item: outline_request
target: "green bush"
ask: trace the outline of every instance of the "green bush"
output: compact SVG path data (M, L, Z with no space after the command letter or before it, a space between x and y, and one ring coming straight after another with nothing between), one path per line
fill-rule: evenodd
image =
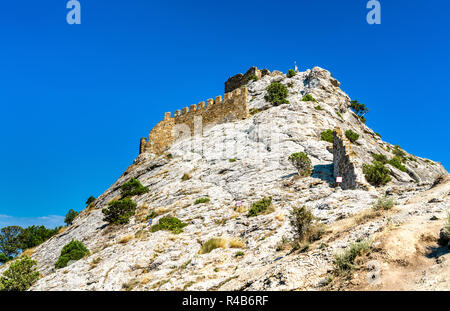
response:
M17 260L11 264L9 268L5 271L0 279L0 291L24 291L28 289L39 279L40 275L39 271L36 270L36 261L35 261L28 257L24 257L23 259Z
M370 110L365 106L366 105L360 103L356 100L352 100L351 102L351 106L350 107L360 118Z
M210 202L210 198L206 197L202 198L200 198L195 201L194 203L195 205L199 204L208 203Z
M48 229L44 226L33 226L35 225L25 228L19 237L20 244L20 248L23 250L35 247L41 244L59 232L60 227L53 229Z
M318 103L316 99L310 94L306 94L302 99L302 101L310 101Z
M298 171L299 175L304 177L309 176L310 176L313 170L312 163L311 161L305 152L301 152L299 153L294 153L289 156L289 160Z
M370 251L371 249L371 241L363 241L351 244L343 253L335 255L333 265L334 263L334 272L339 275L346 274L353 270L356 267L354 262L357 257L361 255Z
M292 69L289 69L288 72L287 77L290 78L296 76L297 73Z
M373 209L377 211L380 210L389 210L393 208L395 204L395 202L393 198L385 197L379 197L376 202L373 203Z
M0 265L4 263L5 263L11 259L12 258L7 257L5 254L1 253L0 254Z
M87 200L85 204L88 206L94 202L95 202L96 198L92 196L90 196Z
M319 105L314 108L319 111L323 110L323 108Z
M150 219L151 219L155 218L159 216L159 214L154 211L153 211L148 215L147 215L145 220L148 221Z
M220 238L213 238L209 240L202 245L200 250L200 254L205 254L210 252L215 249L222 247L224 244L225 240L224 240Z
M282 84L278 82L273 82L267 87L266 92L267 90L267 94L265 97L266 100L274 104L274 105L289 104L289 101L286 99L288 95L288 91L287 87Z
M349 129L345 132L345 136L353 143L355 143L359 138L359 134Z
M102 209L102 213L105 215L103 220L111 224L128 224L129 220L135 213L137 204L128 198L124 199L118 200L110 202L107 208Z
M133 178L129 181L123 184L121 187L123 197L128 197L136 195L140 195L149 192L149 189L141 184L139 180Z
M373 157L375 161L377 161L383 164L387 164L388 163L388 159L387 156L386 156L382 154L377 154L373 153L372 156Z
M407 171L406 167L402 164L402 159L400 157L396 156L395 157L391 159L388 163L393 166L400 170L400 171L405 172Z
M70 260L71 261L76 261L83 258L84 257L89 254L89 250L87 249L83 243L77 240L72 240L72 241L65 245L61 251L61 252L60 256L54 266L58 269L65 267L66 267Z
M372 165L367 164L363 164L363 172L367 181L371 184L375 186L379 186L387 184L391 180L390 173L389 169L386 168L383 163L374 160Z
M152 232L156 232L160 230L165 230L170 231L175 234L178 234L184 231L181 229L188 225L187 224L182 222L182 221L175 217L165 216L160 219L158 224L152 226Z
M307 208L303 206L299 208L294 207L291 213L291 224L294 228L296 232L297 242L313 242L320 239L324 232L322 226L315 223L316 219L310 210L306 209Z
M233 163L237 161L235 158L232 158L228 160L230 161L228 162Z
M258 81L258 77L254 74L250 74L252 75L249 75L247 79L247 83L249 83L251 81Z
M402 162L406 162L406 154L401 148L399 145L395 145L393 150L392 153L396 156L400 158Z
M264 198L252 204L252 206L249 211L247 215L249 217L254 217L268 212L271 210L272 202L272 197L264 197Z
M332 143L333 143L333 130L329 129L326 130L321 133L321 140L326 141Z
M65 222L67 226L71 225L76 217L77 217L78 213L72 209L70 209L66 215L64 221Z

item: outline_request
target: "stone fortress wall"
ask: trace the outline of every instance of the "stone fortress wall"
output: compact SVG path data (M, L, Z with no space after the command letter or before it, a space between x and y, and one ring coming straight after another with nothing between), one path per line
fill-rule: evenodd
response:
M352 144L343 133L339 127L335 127L333 134L333 152L334 176L335 178L339 176L343 178L341 185L342 190L353 189L367 189L369 186L362 173L362 169L358 163L356 153L352 149Z
M204 126L226 122L238 119L246 119L249 115L249 105L248 90L246 86L241 86L232 91L225 93L224 97L218 96L214 99L208 99L207 102L201 102L197 105L191 105L190 108L186 107L181 110L176 110L173 118L170 112L166 112L163 120L158 123L151 131L148 138L141 138L140 143L140 153L149 152L159 154L165 150L174 142L181 137L191 136L200 132Z

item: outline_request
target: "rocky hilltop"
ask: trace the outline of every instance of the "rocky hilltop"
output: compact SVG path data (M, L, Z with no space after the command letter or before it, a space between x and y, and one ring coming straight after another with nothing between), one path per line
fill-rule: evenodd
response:
M325 69L317 67L293 75L252 69L252 75L247 74L228 80L227 93L240 88L248 93L248 116L244 118L228 118L203 128L203 133L192 138L174 140L161 154L144 149L117 181L75 219L67 229L31 251L42 277L30 290L302 290L343 289L450 289L448 251L443 251L436 242L445 220L450 202L450 182L445 168L439 163L410 154L397 146L383 141L350 107L351 98L340 89L340 83ZM138 179L150 192L132 197L137 204L136 213L127 225L108 225L103 219L102 209L121 195L121 185L133 178ZM322 237L302 249L289 246L296 233L290 220L293 208L303 206L309 209L325 229ZM332 277L334 257L355 242L371 240L372 250L362 258L358 268L347 278ZM375 154L391 159L399 151L403 160L402 166L385 164L391 178L387 184L375 186L366 181L363 165L372 163ZM62 247L74 239L82 241L90 251L90 255L61 269L54 269ZM309 177L300 177L288 157L295 152L305 152L311 160L313 169ZM178 234L162 230L154 232L150 229L163 217L170 215L187 224ZM266 100L268 86L275 81L288 88L287 104L274 104ZM268 197L272 198L271 212L252 217L247 216L253 203ZM373 203L386 195L397 202L391 210L373 212ZM201 254L202 246L212 239L219 241L220 247ZM350 130L360 135L353 144L344 133ZM327 130L333 131L332 141L323 140L322 133ZM337 175L344 178L340 187L335 183ZM152 213L152 226L145 218Z

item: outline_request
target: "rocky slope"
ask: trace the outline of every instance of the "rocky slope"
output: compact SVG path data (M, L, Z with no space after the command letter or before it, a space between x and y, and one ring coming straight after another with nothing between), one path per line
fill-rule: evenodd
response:
M119 179L96 200L95 204L82 212L68 229L36 248L33 255L43 276L30 290L310 290L326 288L326 278L332 268L333 256L355 241L371 238L381 254L389 254L388 241L396 241L394 235L405 223L416 231L410 239L411 252L418 256L414 245L419 242L422 228L431 236L437 236L450 203L450 183L445 177L436 182L437 177L448 175L439 163L408 154L407 173L389 166L393 180L384 187L350 190L343 190L334 186L332 144L319 139L321 132L337 126L344 130L351 129L361 135L353 149L359 164L372 162L372 152L392 156L393 145L385 142L361 121L349 108L350 99L340 88L340 83L326 70L316 67L289 78L280 72L274 72L248 84L252 116L248 119L214 125L204 129L203 137L177 142L163 155L141 154ZM326 225L327 234L303 253L280 247L284 241L293 237L293 231L289 219L292 207L306 206ZM151 192L132 198L138 205L137 213L127 226L106 226L101 210L112 200L120 195L120 186L131 178L138 178ZM408 285L410 289L450 289L448 281L436 280L448 270L439 270L448 257L447 253L439 253L439 262L424 250L422 257L431 259L412 269L424 277ZM332 289L366 289L389 288L390 276L399 272L387 255L376 258L385 269L379 282L375 285L360 277L370 272L360 272L353 283L336 284ZM73 239L81 240L89 249L92 255L56 271L54 265L63 246ZM145 217L153 211L177 217L188 224L182 233L176 235L166 231L151 232ZM273 81L288 85L290 103L274 107L264 99L266 87ZM287 160L291 153L305 151L312 160L314 171L310 178L297 178L295 169ZM394 209L365 221L356 221L370 209L374 200L385 194L393 196L398 203ZM250 218L246 214L252 203L266 196L272 196L275 212ZM199 254L201 244L216 236L229 241L228 247L216 249L206 254ZM312 94L318 103L301 101L305 94ZM210 197L210 203L193 204L200 197ZM435 245L434 239L428 239L421 249ZM184 173L190 174L191 180L181 180ZM397 257L409 262L402 254L396 253ZM428 220L433 214L438 220ZM152 220L157 224L160 216Z

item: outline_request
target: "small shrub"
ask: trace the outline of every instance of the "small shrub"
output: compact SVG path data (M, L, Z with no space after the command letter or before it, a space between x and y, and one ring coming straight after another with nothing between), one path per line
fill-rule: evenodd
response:
M318 105L314 108L319 111L323 110L323 108L319 105Z
M125 236L118 240L120 241L117 241L121 244L125 244L132 240L133 239L133 235L127 235Z
M406 167L402 164L402 159L400 157L396 156L395 157L391 159L388 163L394 167L395 167L400 170L400 171L405 172L407 171Z
M395 145L393 150L392 151L393 154L398 157L404 162L406 155L406 154L401 148L399 145Z
M236 252L234 256L237 257L243 257L244 256L244 252L240 251Z
M151 219L158 217L159 215L157 212L153 211L148 215L147 215L145 219L147 222L150 218Z
M360 117L361 117L368 112L369 112L369 110L365 105L360 103L356 100L353 100L352 99L350 108Z
M202 245L200 250L200 254L205 254L210 252L215 249L220 248L226 248L226 240L221 238L213 238L209 240Z
M261 214L267 213L272 205L272 197L266 197L252 204L252 206L248 213L247 217L253 217L257 216Z
M235 158L232 158L228 160L230 161L228 162L233 163L237 161Z
M182 222L182 221L175 217L165 216L160 219L158 224L153 226L152 227L152 232L155 232L161 230L165 230L170 231L175 234L178 234L183 232L183 230L182 230L187 224Z
M202 198L200 198L195 201L194 203L195 205L199 204L208 203L210 202L210 198L206 197Z
M291 154L288 158L293 165L298 171L299 175L304 177L309 176L310 176L313 170L312 163L311 161L305 152L301 152L299 153L295 153Z
M381 138L382 137L380 133L375 132L375 135Z
M70 209L66 215L64 221L65 222L67 226L71 225L76 217L77 217L78 213L72 209Z
M367 181L371 184L375 186L379 186L384 185L391 181L390 172L382 163L374 160L372 165L366 164L363 165L363 172Z
M126 198L116 201L110 202L107 208L102 209L102 213L105 215L103 220L111 224L128 224L129 220L135 213L137 204L130 199Z
M232 248L245 248L245 243L241 240L237 238L233 238L229 240L229 247Z
M318 103L316 99L310 94L306 94L302 99L302 101L310 101Z
M247 79L247 83L251 82L252 81L258 81L258 77L254 74L250 74L252 75L249 75Z
M343 118L342 114L338 111L336 111L336 113L340 119L344 119Z
M334 263L334 272L339 275L346 274L352 271L355 267L355 259L359 256L370 251L371 247L371 241L364 241L351 244L343 253L335 255L333 265Z
M373 209L377 211L380 210L389 210L393 208L395 204L395 203L394 199L387 197L379 197L376 202L373 203Z
M353 143L355 143L359 138L359 134L351 130L347 130L345 133L345 135L347 138L348 139Z
M54 266L58 269L65 267L66 267L69 261L76 261L83 258L84 257L89 254L89 250L87 249L83 243L77 240L73 240L66 245L65 245L61 251L61 252L60 256Z
M139 180L133 178L129 181L123 184L121 187L123 197L130 197L136 195L140 195L149 192L149 189L141 184Z
M17 260L11 264L9 268L5 271L0 279L0 291L24 291L28 289L39 279L40 275L39 271L36 270L36 261L35 261L28 257L24 257L23 259Z
M297 73L292 69L289 69L288 72L287 77L290 78L296 76Z
M333 130L329 129L326 130L321 133L321 140L326 141L332 143L333 143Z
M383 164L387 164L388 163L388 159L387 156L386 156L382 154L377 154L373 153L372 156L373 157L375 161L377 161Z
M291 214L291 224L294 228L296 232L297 242L313 242L320 239L324 232L323 227L320 225L316 224L316 220L314 216L311 211L302 206L301 208L294 207Z
M91 204L95 202L96 198L92 196L90 196L85 203L88 207L90 204Z
M275 105L288 104L290 102L286 99L288 95L288 91L287 87L282 84L278 82L273 82L267 87L266 92L267 90L267 96L266 94L265 99Z
M190 174L186 173L184 173L181 179L183 180L181 181L186 181L191 179L192 178Z

